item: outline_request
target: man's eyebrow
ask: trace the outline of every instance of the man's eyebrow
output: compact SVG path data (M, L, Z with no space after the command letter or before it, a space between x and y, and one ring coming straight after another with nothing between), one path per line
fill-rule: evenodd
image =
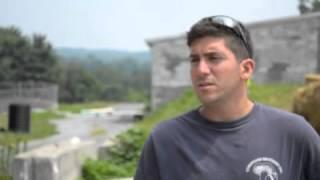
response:
M191 58L199 56L198 54L192 54L192 52L189 56L189 58Z
M209 52L205 52L204 55L220 55L221 53L215 51L211 51Z
M206 56L217 55L225 55L223 53L219 52L214 49L211 50L207 52L206 52L202 54ZM199 57L198 56L200 55L196 53L190 53L189 58Z

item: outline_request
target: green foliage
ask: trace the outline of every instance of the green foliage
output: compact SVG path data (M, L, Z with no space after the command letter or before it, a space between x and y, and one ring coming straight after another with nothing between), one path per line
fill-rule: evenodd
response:
M102 93L101 96L102 99L112 101L126 101L127 94L126 93L127 90L119 84L115 84L113 85L105 85Z
M131 102L139 102L139 101L141 102L142 101L146 103L148 101L148 97L145 95L147 94L141 93L141 91L136 90L132 88L130 88L127 93L127 100Z
M120 165L125 164L131 161L137 161L140 155L140 150L147 136L147 132L140 128L132 128L127 131L117 136L116 141L116 143L108 149L108 153L110 156L113 163Z
M138 62L133 59L128 58L126 59L119 60L110 64L99 64L99 66L94 66L91 70L92 72L104 86L104 90L101 98L106 100L119 101L145 101L149 96L151 76L150 67L149 63L144 63Z
M296 89L301 86L298 84L257 84L250 80L249 87L249 97L254 101L266 104L283 109L290 112L293 100L293 96ZM148 116L142 121L137 124L137 126L147 130L151 130L155 125L164 120L167 120L182 113L187 111L200 105L197 98L194 93L192 89L190 88L181 96L173 100L169 103L157 109Z
M289 111L291 111L293 101L293 97L295 92L301 85L297 84L258 84L251 82L249 89L249 95L252 100L273 106L279 108Z
M55 126L51 123L49 123L50 120L57 119L62 119L63 117L63 115L55 113L56 112L50 111L46 111L44 112L36 112L32 113L31 118L31 133L28 138L31 139L36 139L40 138L47 137L56 133L56 131Z
M77 103L63 103L59 104L59 111L69 112L74 113L79 113L83 110L85 109L100 108L106 107L111 105L111 103L110 102L100 101L92 101L94 102Z
M75 60L85 61L89 59L92 60L92 59L101 60L104 62L109 63L123 59L129 57L136 60L137 61L141 62L148 61L151 59L151 55L149 51L132 52L124 50L103 49L93 49L73 48L62 47L62 48L56 47L58 48L55 48L56 53L65 59L71 59Z
M0 175L0 180L12 180L12 178L10 176L6 175Z
M316 12L320 11L320 0L299 0L299 4L298 8L301 14L312 13L312 12Z
M107 133L107 132L104 128L96 127L96 128L90 131L90 135L91 137L98 136L106 135Z
M64 102L86 102L95 100L99 99L95 96L100 93L101 89L100 85L95 77L82 66L80 64L72 63L67 63L62 69L62 76L60 77L59 84L59 99Z
M173 100L169 103L164 105L163 106L158 108L148 116L137 124L137 126L148 131L150 131L155 125L164 120L167 120L179 115L180 114L187 111L200 105L196 96L191 88L187 90L180 96Z
M100 161L90 160L90 159L85 161L83 168L82 166L82 174L83 180L105 180L112 179L116 177L122 176L126 176L127 175L126 170L122 168L107 161Z
M91 160L86 161L82 171L84 180L98 180L111 179L116 177L120 177L131 176L133 175L139 158L141 149L147 136L147 134L145 130L138 128L132 128L116 137L116 143L107 150L107 152L109 159L104 161L100 160L97 161Z
M3 28L0 27L0 81L35 81L56 82L57 78L58 69L57 68L57 58L54 54L50 43L46 41L45 35L35 34L32 38L22 35L21 31L15 27Z
M62 62L63 66L59 82L60 88L60 101L65 102L82 102L94 100L117 101L129 101L142 102L148 100L150 88L150 68L148 62L137 62L136 60L127 58L109 63L104 63L100 60L89 56L88 58L93 58L86 61L66 60Z
M293 99L293 95L295 91L300 85L298 84L257 84L252 81L249 84L249 97L254 101L266 104L286 110L291 110ZM167 120L182 113L187 111L200 105L192 89L190 88L180 97L163 106L159 108L153 112L142 121L141 121L136 125L139 127L150 131L155 125L164 120Z

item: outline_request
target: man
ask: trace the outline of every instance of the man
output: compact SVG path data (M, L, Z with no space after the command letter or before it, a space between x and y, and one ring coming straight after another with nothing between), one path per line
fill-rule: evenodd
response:
M153 131L145 144L134 180L320 180L320 139L313 128L300 116L251 101L248 97L246 84L252 75L255 67L249 33L241 23L231 17L223 16L214 16L204 18L192 26L187 35L187 43L190 49L191 79L194 90L200 101L201 106L169 121L162 122Z

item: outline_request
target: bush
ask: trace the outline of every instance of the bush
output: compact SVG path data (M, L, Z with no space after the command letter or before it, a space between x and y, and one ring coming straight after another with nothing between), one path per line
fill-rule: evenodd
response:
M147 135L147 133L143 130L139 128L133 128L117 136L116 142L114 146L112 146L108 149L108 153L112 159L115 164L121 165L129 162L138 160L140 155L140 150L143 145Z
M137 163L140 156L140 152L145 140L147 136L146 131L140 128L132 128L121 134L116 137L116 143L107 150L108 160L103 161L102 159L97 161L93 160L87 160L84 165L82 171L84 180L102 180L111 179L117 177L122 177L131 176L134 174Z
M107 161L103 161L87 160L84 165L82 169L83 177L84 180L105 180L110 179L121 176L126 176L127 174L126 170L122 167L115 165L111 162Z

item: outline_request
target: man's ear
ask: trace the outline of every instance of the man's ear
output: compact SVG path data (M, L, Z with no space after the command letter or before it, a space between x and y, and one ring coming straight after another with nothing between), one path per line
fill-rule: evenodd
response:
M244 80L249 80L252 75L255 69L255 61L253 59L249 58L242 60L240 64L240 78Z

